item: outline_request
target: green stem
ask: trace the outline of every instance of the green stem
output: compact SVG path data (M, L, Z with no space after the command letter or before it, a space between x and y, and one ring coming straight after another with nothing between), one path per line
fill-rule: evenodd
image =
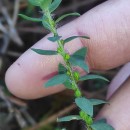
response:
M74 73L72 69L71 64L72 63L68 62L70 61L65 59L65 55L67 54L65 50L64 51L64 47L62 43L63 43L63 40L58 40L57 43L58 43L58 47L60 48L62 53L60 54L64 60L67 70L69 73L69 74L71 81L73 90L75 93L75 97L77 98L78 97L82 97L82 94L77 84L77 81L75 80ZM52 18L50 13L49 10L45 12L46 17L47 16L49 24L50 24L52 31L52 33L55 35L53 36L58 36L58 34L57 30L55 26L55 22ZM85 112L84 115L82 115L80 114L81 117L85 122L88 130L92 130L92 129L89 124L86 123L90 121L86 120L88 119L83 117L88 117L88 116ZM92 120L92 118L90 117L88 118Z

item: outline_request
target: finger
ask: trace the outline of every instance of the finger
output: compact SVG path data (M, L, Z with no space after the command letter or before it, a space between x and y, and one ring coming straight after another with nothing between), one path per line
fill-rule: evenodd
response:
M104 107L99 115L99 118L107 118L108 123L110 123L115 129L116 130L129 130L130 128L130 122L129 124L130 116L130 93L129 95L130 89L130 77L120 88L111 98L110 101L110 105L107 105Z
M91 10L78 19L66 25L59 29L59 34L65 38L74 35L88 35L91 37L91 41L86 40L82 40L78 39L66 45L66 50L70 53L72 53L83 46L87 46L89 50L88 58L88 62L91 69L108 69L113 68L125 63L130 60L130 54L129 56L130 48L130 43L129 45L130 39L127 37L130 32L130 28L129 24L130 19L128 1L119 1L113 0L115 1L109 1ZM22 55L7 71L5 80L8 87L11 92L17 96L23 98L36 98L44 96L63 90L64 88L63 86L59 86L51 88L45 89L42 85L48 80L44 78L48 76L53 76L57 69L59 62L62 62L62 58L59 56L41 56L33 52L30 49ZM33 48L37 48L46 49L56 50L57 45L46 40L47 36L33 46Z
M112 81L109 86L107 97L108 100L121 86L128 78L130 75L130 62L125 65L124 66L120 71L115 77Z

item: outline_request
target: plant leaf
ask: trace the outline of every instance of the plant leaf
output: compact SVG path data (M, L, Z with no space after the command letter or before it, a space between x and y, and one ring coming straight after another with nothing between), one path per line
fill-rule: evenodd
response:
M67 72L67 70L63 64L59 63L58 68L58 72L59 74L63 74Z
M60 4L61 4L62 0L54 0L52 4L50 5L49 9L51 13L57 9Z
M96 123L107 123L107 120L104 118L97 120L93 123L95 124Z
M93 106L91 102L87 99L83 97L81 98L77 98L76 97L75 102L79 108L87 114L91 116L92 118L93 114Z
M19 14L19 16L26 20L32 21L35 22L41 22L43 20L39 18L32 18L22 14Z
M83 59L84 61L87 54L87 49L88 48L84 47L78 50L74 53L71 55L74 57L78 57Z
M107 104L109 102L97 99L89 99L89 100L92 104L93 105Z
M57 42L55 41L61 40L59 39L63 36L55 36L53 37L49 37L48 40L52 42Z
M60 63L58 66L58 73L60 74L64 74L68 71L67 70L64 66L64 65Z
M80 80L80 81L89 80L96 79L100 79L108 82L110 81L102 76L90 74L91 75L86 75L81 77Z
M85 62L85 58L87 54L87 49L88 48L84 47L80 49L73 54L71 56L69 60L70 63L74 66L78 66L85 70L87 72L89 72L89 68L87 64Z
M67 13L69 14L65 14L58 18L55 22L56 23L60 22L60 21L69 16L80 16L80 14L78 13Z
M43 25L45 29L49 30L50 32L51 30L51 28L49 23L43 19L42 22Z
M114 128L110 125L106 123L97 122L97 123L92 124L91 126L93 130L114 130Z
M37 53L41 55L57 55L57 51L47 50L36 49L32 48L31 50L32 50Z
M87 72L89 72L89 68L88 65L87 65L82 57L75 56L71 56L69 60L70 63L74 66L78 66L85 70Z
M80 116L76 115L69 115L71 116L67 116L62 118L58 118L57 121L58 122L65 122L75 120L82 120L82 118Z
M34 5L35 6L40 6L42 0L28 0L30 4Z
M79 38L90 39L90 37L86 36L74 36L70 37L64 40L64 44L65 44L75 39Z
M72 81L68 80L63 83L65 87L69 89L73 89L72 86L71 82Z
M48 9L52 2L52 0L41 0L41 2L40 7L44 10Z
M46 89L47 88L51 86L55 86L61 84L62 84L67 80L69 80L69 77L65 74L60 74L58 75L57 75L52 78L46 83L45 84Z

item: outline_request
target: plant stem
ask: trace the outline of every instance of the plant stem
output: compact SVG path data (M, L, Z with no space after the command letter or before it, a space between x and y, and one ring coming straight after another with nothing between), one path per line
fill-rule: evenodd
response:
M65 50L64 51L63 41L65 40L57 40L58 46L61 50L61 53L59 53L62 57L64 59L65 65L67 69L68 73L69 71L69 76L71 80L72 86L73 91L75 92L75 96L76 98L81 97L82 97L82 95L81 91L78 86L77 83L77 82L74 76L74 72L71 66L71 64L68 59L65 59L65 57L67 54ZM49 11L48 9L45 13L46 17L47 16L49 24L50 24L52 32L54 36L58 36L58 34L55 24L55 22L51 16L50 12ZM86 122L89 122L87 117L89 117L90 120L90 117L92 121L92 117L91 117L85 113L83 114L85 115L81 115L79 114L80 116L85 122L88 130L92 130L93 129L89 126L91 125Z

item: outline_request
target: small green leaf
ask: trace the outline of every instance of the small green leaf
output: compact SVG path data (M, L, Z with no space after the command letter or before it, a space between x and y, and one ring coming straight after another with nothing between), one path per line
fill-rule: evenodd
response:
M86 36L85 36L74 36L70 37L64 40L64 44L65 44L77 38L78 38L90 39L90 37Z
M52 2L52 0L41 0L41 2L40 7L44 10L48 9Z
M82 57L85 61L85 58L87 54L87 49L88 48L84 47L78 50L74 53L71 55L76 56Z
M72 84L70 80L68 80L63 83L65 87L69 89L73 89L72 86Z
M58 70L59 74L64 74L68 71L67 70L64 66L64 65L60 63L58 66Z
M106 123L97 122L97 123L92 124L91 126L93 130L114 130L114 128L110 125Z
M97 120L93 123L95 124L96 123L107 123L107 120L104 118Z
M43 25L45 29L49 30L50 32L51 30L51 28L49 23L43 19L42 22Z
M93 114L93 106L91 102L87 99L82 97L83 98L77 98L76 97L75 102L79 108L87 114L91 116L92 118Z
M110 81L102 76L90 74L91 75L86 75L81 77L80 80L80 81L89 80L96 79L100 79L108 82Z
M22 14L19 14L19 16L26 20L32 21L35 22L41 22L43 20L39 18L32 18Z
M56 10L60 4L61 4L62 0L54 0L52 4L51 4L49 8L50 12L52 12Z
M78 66L85 70L87 72L89 72L89 68L87 64L85 62L83 58L78 56L71 56L69 60L70 63L74 66Z
M42 0L28 0L30 4L34 5L35 6L40 6Z
M62 118L58 118L57 121L58 122L65 122L75 120L82 120L82 118L80 116L76 115L69 115L71 116L67 116Z
M37 53L41 55L57 55L57 51L47 50L36 49L32 48L31 50L32 50Z
M80 49L73 54L71 56L69 60L70 63L74 66L78 66L85 70L87 72L89 72L89 68L87 64L85 62L85 58L87 54L87 49L88 48L84 47Z
M46 88L53 86L60 85L58 84L62 84L67 80L69 80L69 77L65 74L60 74L58 75L57 75L50 79L45 85Z
M60 21L69 16L80 16L80 14L78 13L68 13L70 14L65 14L58 18L55 22L56 23L60 22Z
M60 40L61 36L56 36L52 37L49 37L48 40L52 42L56 42L56 41Z
M89 99L89 100L92 104L93 105L107 104L109 102L97 99Z

